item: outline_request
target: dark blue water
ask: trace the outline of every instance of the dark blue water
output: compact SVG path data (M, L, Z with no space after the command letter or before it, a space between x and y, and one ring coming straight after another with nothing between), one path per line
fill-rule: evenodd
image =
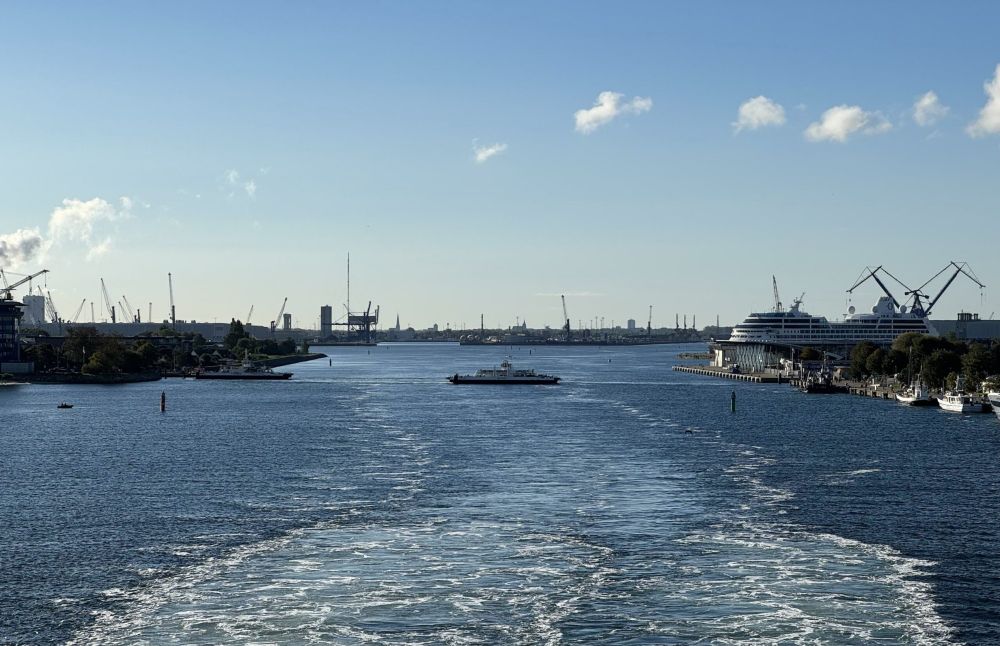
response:
M826 643L988 643L1000 640L998 509L1000 425L993 416L961 416L844 396L805 396L786 387L725 382L670 371L678 353L693 347L515 349L515 361L563 376L560 387L464 387L447 384L444 376L500 362L505 349L399 345L372 349L330 349L332 359L294 366L295 378L283 383L164 382L111 388L32 386L0 387L0 644L330 643L737 643L749 641L816 641ZM168 413L157 412L160 390L168 392ZM738 412L729 412L729 393L738 392ZM54 408L63 399L77 404L71 411Z

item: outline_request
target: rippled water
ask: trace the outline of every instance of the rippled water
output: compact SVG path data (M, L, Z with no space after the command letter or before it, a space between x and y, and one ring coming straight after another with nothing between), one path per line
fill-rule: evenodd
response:
M1000 639L997 591L1000 425L993 416L961 416L844 396L806 396L785 387L725 382L670 371L683 347L514 349L515 361L563 376L560 387L451 386L443 377L499 362L505 350L479 347L396 345L370 349L329 349L332 358L294 366L295 378L282 384L169 381L112 388L20 386L0 389L0 643L50 644L295 643L473 644L818 642L823 643L986 643ZM168 413L157 412L160 390L167 391ZM738 412L729 412L730 390L738 393ZM76 403L73 410L55 410L61 399Z

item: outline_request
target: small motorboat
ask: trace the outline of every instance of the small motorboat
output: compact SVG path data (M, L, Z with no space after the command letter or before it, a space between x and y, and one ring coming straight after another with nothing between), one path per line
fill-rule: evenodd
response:
M69 409L73 408L73 404L71 404L66 402L62 402L56 406L59 409Z
M927 388L922 382L919 381L912 384L901 393L896 394L896 400L901 404L912 406L931 406L938 402L932 397L931 397Z

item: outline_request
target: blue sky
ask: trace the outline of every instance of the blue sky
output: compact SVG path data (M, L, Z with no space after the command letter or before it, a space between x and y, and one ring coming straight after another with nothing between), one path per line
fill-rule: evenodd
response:
M257 323L273 318L286 295L298 325L314 326L320 305L345 302L344 261L352 253L352 302L371 299L408 325L501 323L560 324L559 293L566 293L572 319L642 320L653 303L655 324L672 324L676 312L731 323L770 304L770 275L776 274L786 300L805 291L807 310L835 318L848 307L845 291L865 265L884 264L902 279L919 284L952 259L968 261L987 286L1000 281L1000 256L995 252L1000 178L1000 135L987 128L968 133L989 99L984 89L1000 63L996 34L1000 7L994 3L848 3L835 7L795 3L169 3L32 4L5 4L0 29L0 207L0 262L15 273L48 267L50 288L62 313L69 316L83 298L100 302L99 279L162 319L167 309L166 273L173 272L180 318L229 320L255 306ZM988 292L957 282L937 313L998 310ZM618 115L585 133L574 115L592 108L602 92L618 93ZM734 129L741 104L760 95L769 100L757 128ZM937 97L925 126L914 122L914 103L929 91ZM873 288L858 293L852 303L867 308L877 295ZM474 151L499 144L502 151L478 163Z

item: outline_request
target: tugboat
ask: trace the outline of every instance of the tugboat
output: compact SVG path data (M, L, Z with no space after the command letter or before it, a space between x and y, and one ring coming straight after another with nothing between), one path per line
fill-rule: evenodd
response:
M504 359L499 368L479 369L475 375L460 375L456 373L447 380L453 384L542 384L555 385L559 383L560 377L536 373L534 369L520 370L514 369L509 359Z
M937 403L935 399L930 396L929 392L921 381L916 381L908 387L902 392L896 394L896 400L901 404L911 406L931 406Z
M221 366L218 370L210 371L199 369L195 374L195 379L234 380L285 380L290 378L293 373L283 372L274 372L270 367L255 365L247 356L240 365L233 365Z

